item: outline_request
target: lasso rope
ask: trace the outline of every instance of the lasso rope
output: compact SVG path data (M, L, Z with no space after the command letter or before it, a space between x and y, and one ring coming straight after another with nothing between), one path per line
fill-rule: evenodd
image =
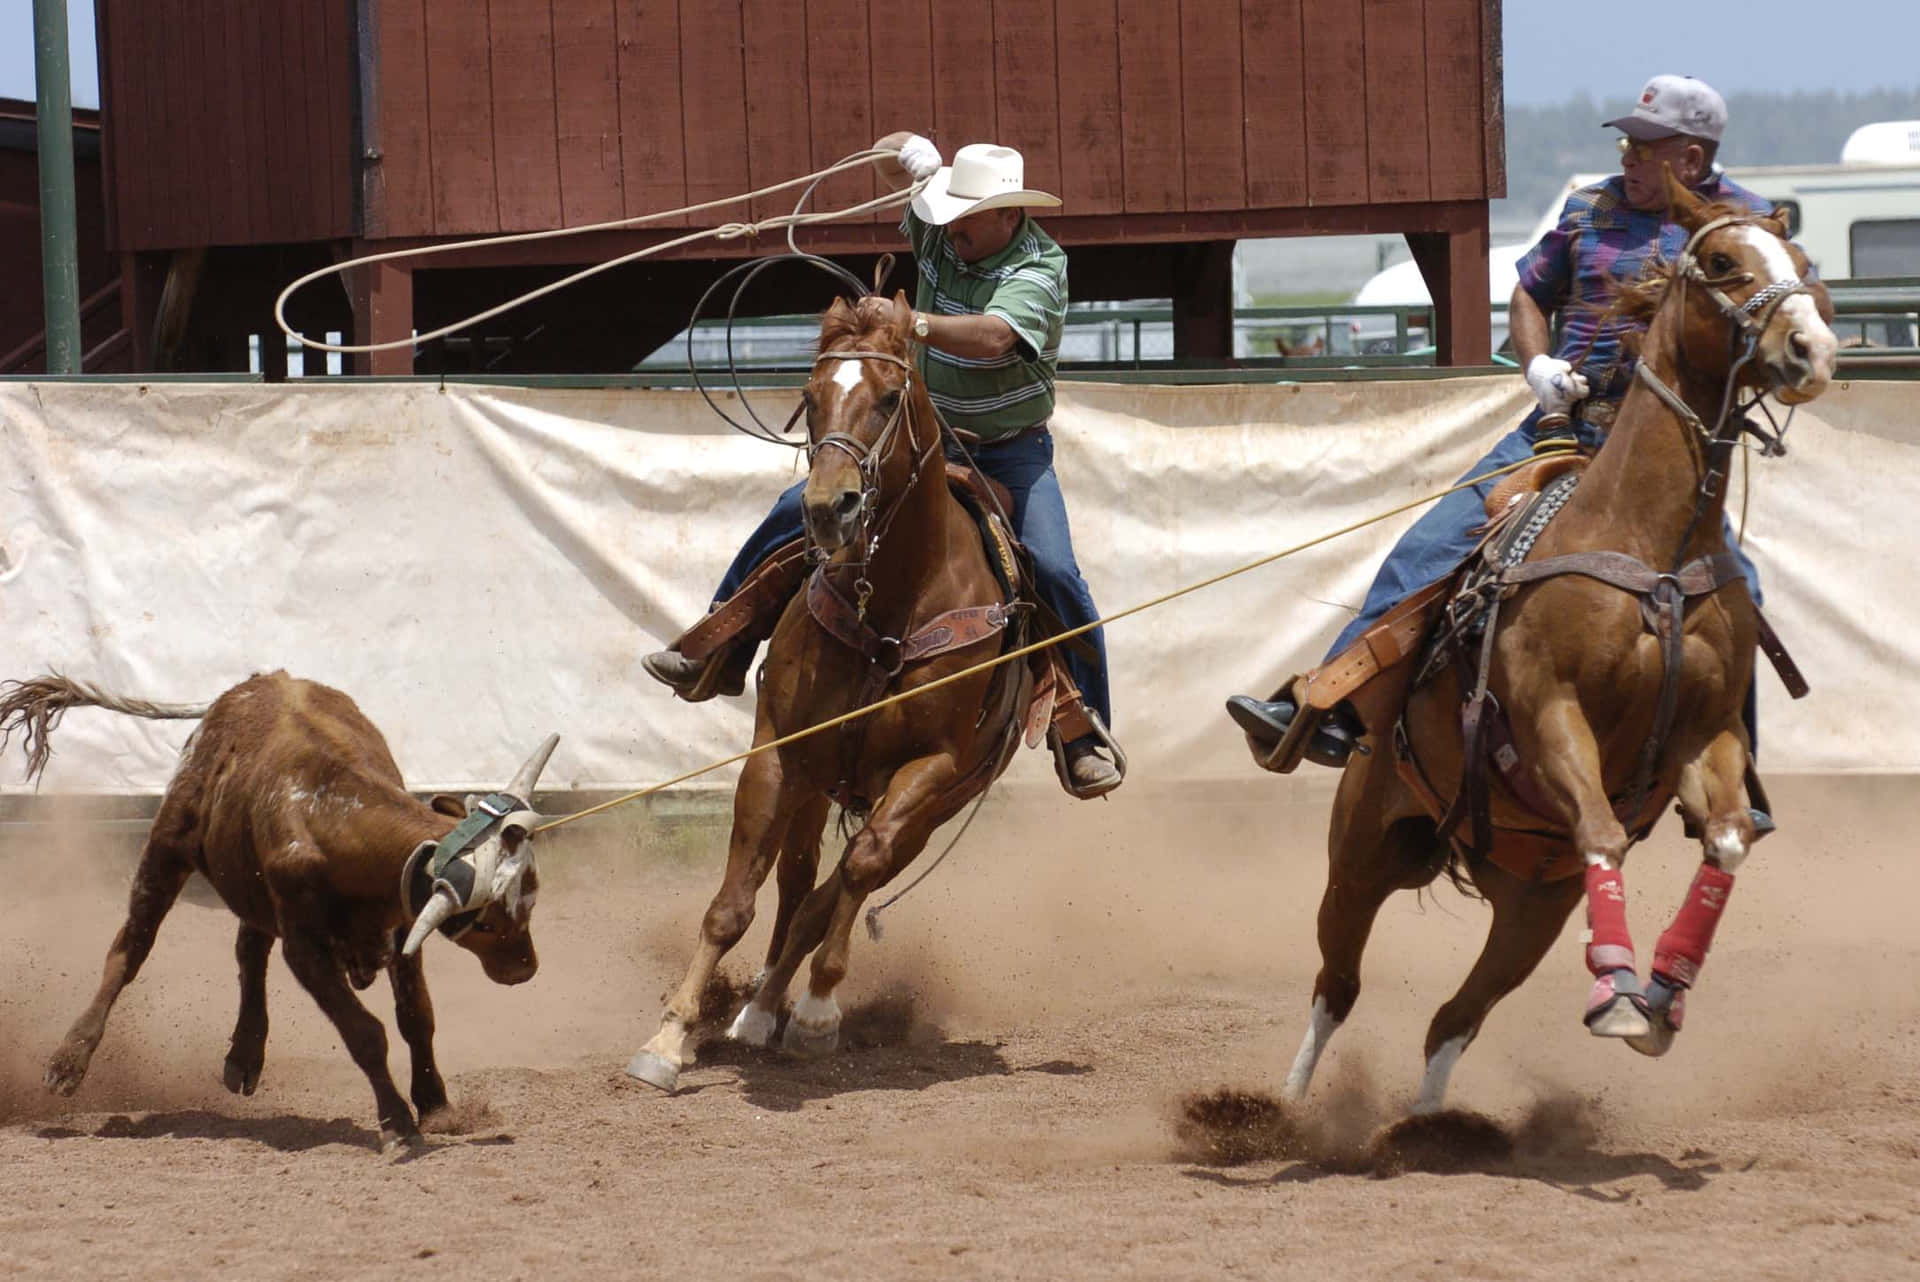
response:
M811 257L792 243L792 228L845 219L906 205L925 184L925 180L850 207L806 213L800 212L815 186L830 176L898 154L889 148L867 149L853 154L822 170L748 193L639 216L579 226L511 234L382 252L348 260L302 275L279 293L273 308L274 321L284 333L306 347L330 353L365 354L412 347L444 337L606 271L701 239L725 240L756 236L765 231L786 227L791 251L803 257ZM475 314L428 332L374 344L333 344L310 338L292 329L285 317L286 301L301 288L322 278L381 262L628 228L746 202L803 185L805 189L793 212L750 223L732 222L697 231L599 263Z
M1407 502L1069 630L988 659L957 672L701 766L664 781L535 826L533 833L541 833L652 795L679 784L759 754L788 745L1053 646L1298 553L1528 465L1542 458L1575 451L1559 451L1539 454L1475 476L1446 489Z

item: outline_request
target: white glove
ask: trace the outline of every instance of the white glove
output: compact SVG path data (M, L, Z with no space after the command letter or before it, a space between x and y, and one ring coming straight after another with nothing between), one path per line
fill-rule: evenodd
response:
M932 142L924 137L916 134L910 137L901 147L897 155L898 162L916 182L932 177L942 166L943 162L940 152Z
M1573 404L1587 397L1589 390L1588 380L1564 360L1542 354L1533 358L1526 369L1525 377L1542 410L1549 414L1569 412Z

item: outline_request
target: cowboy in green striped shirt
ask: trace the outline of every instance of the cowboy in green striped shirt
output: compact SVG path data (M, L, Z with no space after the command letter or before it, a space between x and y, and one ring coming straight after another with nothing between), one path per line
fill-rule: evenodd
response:
M927 179L900 225L915 253L917 280L913 326L923 377L934 405L949 424L981 438L972 452L979 469L1011 491L1014 532L1032 555L1039 593L1070 629L1100 617L1074 556L1067 514L1052 466L1053 442L1047 425L1054 408L1055 373L1068 293L1066 255L1027 213L1030 208L1059 206L1058 197L1026 188L1021 153L987 143L961 147L949 168L928 139L901 131L874 143L891 155L875 162L881 178L895 188ZM689 660L675 646L648 656L642 666L686 699L742 692L750 656L731 655L720 681L707 671L721 656ZM803 534L799 484L786 492L734 561L715 596L716 605L731 596L768 554ZM1064 744L1066 782L1075 796L1100 796L1120 785L1122 773L1095 734ZM1069 648L1067 667L1102 728L1112 724L1102 629L1085 634L1096 659Z

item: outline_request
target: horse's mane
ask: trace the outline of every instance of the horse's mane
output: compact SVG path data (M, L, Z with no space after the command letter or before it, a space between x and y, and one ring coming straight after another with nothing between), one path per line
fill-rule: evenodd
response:
M823 318L819 339L819 350L826 351L852 346L871 347L897 353L905 350L904 338L897 330L892 300L880 295L868 295L844 307L830 308Z

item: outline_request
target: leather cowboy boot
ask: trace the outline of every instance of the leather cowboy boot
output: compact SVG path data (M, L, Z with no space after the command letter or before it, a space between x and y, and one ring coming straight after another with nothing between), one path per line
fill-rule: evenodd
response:
M1279 744L1298 712L1298 706L1289 696L1266 702L1241 694L1227 699L1226 708L1231 718L1240 728L1269 749ZM1363 731L1348 705L1343 701L1313 733L1306 752L1306 759L1333 768L1344 767Z
M1100 741L1095 736L1086 736L1067 745L1065 750L1067 774L1072 795L1084 799L1102 796L1118 788L1123 780L1123 774L1117 766L1100 753Z
M651 653L643 658L642 666L647 673L668 686L682 699L692 702L704 701L717 694L738 695L744 693L746 670L751 658L751 649L747 650L748 662L737 662L737 651L746 647L727 646L700 660L691 659L673 648Z

